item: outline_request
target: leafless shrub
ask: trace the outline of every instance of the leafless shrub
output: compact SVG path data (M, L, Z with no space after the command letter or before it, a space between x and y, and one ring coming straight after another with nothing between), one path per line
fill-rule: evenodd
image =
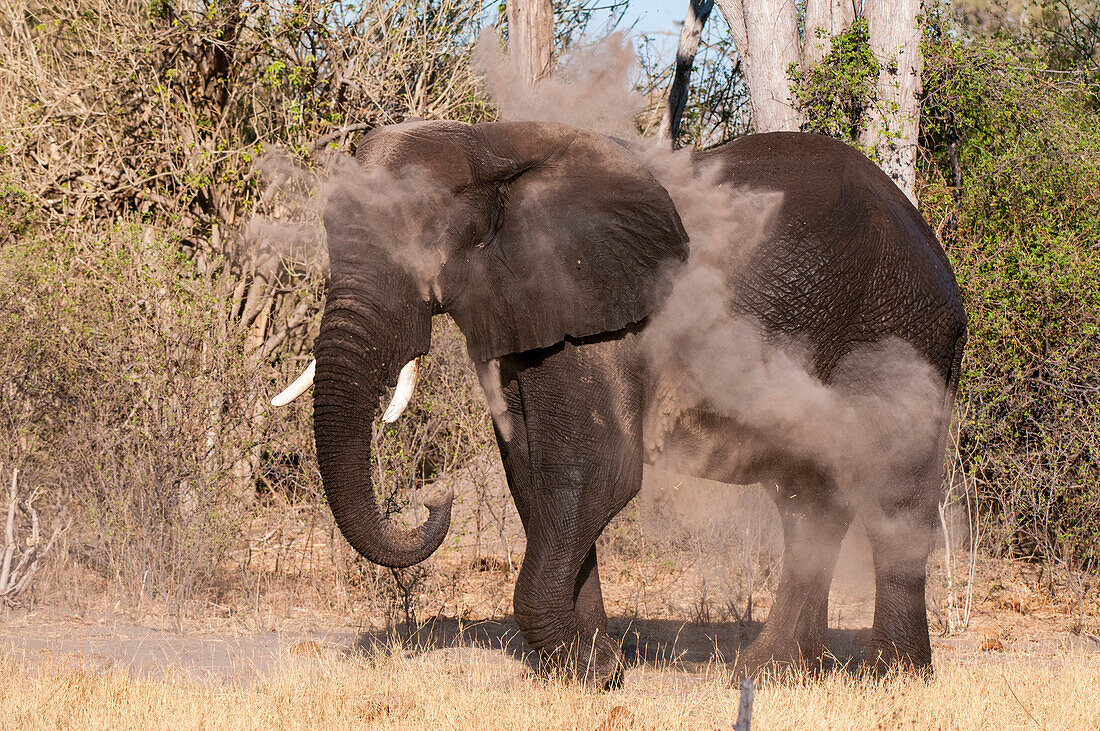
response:
M228 296L221 284L180 257L175 242L134 227L105 227L88 231L72 230L69 238L35 236L0 251L0 287L9 293L8 306L0 312L0 367L10 377L0 399L0 418L9 446L48 499L46 506L54 513L69 512L80 527L69 548L79 562L117 580L121 589L135 601L151 595L179 604L215 584L215 572L240 533L241 503L250 486L241 483L238 465L259 435L249 416L265 386L255 366L244 355L244 336L225 325Z
M302 161L329 145L347 145L355 132L412 115L480 120L489 109L468 61L470 43L482 27L482 14L478 5L445 0L422 7L386 0L352 6L331 0L273 4L246 0L142 3L135 0L18 0L0 19L0 146L5 150L0 179L11 180L18 195L4 197L3 229L22 227L13 210L30 207L43 230L80 229L79 221L143 221L173 236L201 274L230 292L229 306L221 311L224 330L245 333L244 358L277 367L267 375L272 383L288 377L317 332L321 291L318 270L266 236L241 237L241 226L258 214L288 217L295 213L279 185L266 186L254 161L273 145ZM276 478L288 459L288 449L263 450L259 445L237 459L240 480ZM248 417L259 430L267 418L258 401Z
M982 532L977 509L976 492L972 476L966 474L959 450L961 420L953 425L951 433L951 447L946 478L946 492L938 507L944 543L944 566L946 586L946 616L944 620L944 630L949 634L964 631L969 627L973 605L974 579ZM957 567L959 548L965 548L967 557L964 561L965 583ZM960 537L959 522L965 526L965 533Z
M232 227L249 215L250 160L267 143L308 152L320 140L341 141L340 130L351 122L370 125L398 121L405 115L454 118L480 117L485 104L466 61L468 45L481 26L478 5L447 0L422 7L384 0L352 6L328 0L291 4L248 2L160 2L150 5L128 0L79 0L75 3L28 0L0 21L5 27L3 107L21 116L19 128L6 127L12 153L33 176L32 195L49 203L53 212L132 210L186 218L185 228L199 240L212 224Z
M78 562L114 580L134 599L152 596L176 602L225 589L225 561L240 560L246 585L258 585L258 572L288 572L285 551L270 566L253 559L248 533L254 487L276 502L320 504L308 408L272 413L265 406L271 390L304 362L317 328L322 291L319 267L266 237L240 237L239 227L256 214L295 215L283 185L265 186L252 162L274 143L300 161L328 146L348 144L353 133L409 115L481 120L489 109L468 62L468 47L482 24L479 6L444 0L423 8L386 0L351 6L330 0L291 4L104 0L17 0L0 17L0 289L12 294L0 316L0 363L10 377L0 395L0 457L20 462L44 492L44 511L72 513L79 526L69 548ZM418 484L466 454L440 434L445 414L419 427L403 455ZM474 431L487 425L455 419Z
M18 469L13 469L6 516L3 547L0 551L0 601L10 605L25 591L39 568L39 560L49 553L61 531L60 525L54 529L45 545L41 545L39 518L35 506L39 493L35 490L23 500L23 510L29 517L31 526L29 535L21 547L17 539L16 518L19 502ZM0 465L0 476L4 472Z

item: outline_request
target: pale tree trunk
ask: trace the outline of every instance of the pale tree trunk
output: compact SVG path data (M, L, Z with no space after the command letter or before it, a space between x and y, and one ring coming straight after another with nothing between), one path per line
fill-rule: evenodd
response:
M832 37L846 29L855 20L855 0L807 0L805 9L803 53L803 69L807 71L821 62L830 49Z
M919 124L919 97L922 63L920 48L920 31L917 25L917 16L920 11L920 0L868 0L864 5L871 47L881 67L876 90L876 97L860 139L861 144L875 151L882 168L915 205L916 159Z
M716 0L722 14L729 23L732 37L743 62L750 96L754 128L757 132L780 131L796 131L801 127L802 119L792 100L787 70L793 64L800 65L801 57L798 30L798 18L795 0Z
M547 74L551 67L554 31L553 5L551 0L509 0L507 4L507 13L509 40L509 53L514 63L518 63L528 83L532 84Z
M796 0L714 0L730 27L731 37L741 58L749 93L755 132L799 130L804 120L793 103L787 69L794 63L805 71L820 63L831 47L831 38L854 22L859 5L867 21L871 48L881 66L874 100L859 142L876 152L880 165L910 199L916 204L915 188L921 70L920 31L916 25L921 0L807 0L805 10L805 43L800 45ZM678 55L678 77L683 61ZM670 96L670 110L675 110Z
M669 94L668 104L663 115L658 132L658 138L669 141L670 146L675 147L681 121L688 97L690 76L704 26L712 10L714 0L689 0L684 22L679 36L674 75Z

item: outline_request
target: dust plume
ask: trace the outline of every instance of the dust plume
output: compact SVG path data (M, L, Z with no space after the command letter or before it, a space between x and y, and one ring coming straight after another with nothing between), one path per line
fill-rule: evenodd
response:
M892 525L887 506L903 501L905 488L895 476L921 470L936 447L946 417L944 385L938 373L904 341L892 339L853 348L834 364L828 383L817 376L809 347L795 339L766 332L758 322L734 312L729 305L728 274L743 264L760 242L784 203L783 193L718 182L717 171L693 163L691 151L670 151L665 143L638 137L633 117L646 105L633 86L635 55L621 33L582 49L563 60L560 71L530 87L491 38L481 38L475 57L504 119L557 121L626 140L672 197L691 242L688 265L676 274L671 294L645 327L642 348L655 373L661 374L656 403L646 417L645 446L655 465L663 465L666 438L681 427L686 414L699 410L729 416L734 424L796 457L822 465L835 480L839 493L833 498L850 505L881 534L906 527ZM724 532L715 527L716 514L724 512L707 489L680 488L682 482L665 473L651 471L642 499L662 531L675 522L695 534ZM702 474L722 454L704 453L679 457L667 466L682 474ZM713 544L714 555L738 548L727 533Z
M759 323L730 309L729 276L756 250L783 204L783 194L716 183L713 171L693 165L688 154L651 147L644 152L648 164L672 196L690 239L691 254L663 306L652 316L643 336L644 350L660 380L657 403L647 416L645 445L656 465L668 459L677 471L706 475L725 455L714 450L674 456L664 453L665 442L694 410L727 416L731 427L750 435L759 442L824 468L838 488L832 499L854 509L860 521L880 534L909 530L908 526L893 523L890 506L902 503L913 486L896 477L924 469L930 450L935 450L944 418L944 384L935 369L900 338L854 347L834 365L827 384L818 377L809 346L792 337L766 331ZM919 551L923 541L915 539L912 550Z
M635 54L625 34L616 34L571 52L552 75L530 86L489 34L481 38L473 55L503 119L560 122L624 140L670 194L690 239L691 255L686 265L674 274L670 295L645 326L639 346L653 373L660 374L656 400L645 420L645 450L661 466L667 442L693 411L720 415L763 442L825 468L838 485L837 499L854 505L881 532L893 529L883 506L903 501L905 487L894 475L916 471L937 443L945 416L944 384L933 368L902 340L888 340L853 348L833 365L828 383L817 376L811 350L795 338L768 333L754 319L736 313L730 305L729 273L742 266L763 240L785 200L782 193L719 182L717 171L695 163L690 151L671 151L665 145L638 137L634 119L647 102L634 87ZM277 157L264 159L274 184L302 207L298 222L290 225L255 219L246 230L273 250L325 252L320 214L354 216L359 235L401 245L388 247L394 260L412 274L425 292L438 281L449 210L455 196L449 187L420 167L393 173L384 165L365 166L345 155L335 155L314 178ZM673 462L678 472L702 474L723 454L703 453ZM714 520L713 501L708 511L677 510L681 521ZM553 231L546 231L547 245L554 244Z
M255 168L266 183L259 200L256 213L246 222L241 231L242 258L254 262L275 259L287 259L301 262L306 270L324 270L327 266L327 254L322 223L322 212L317 194L321 181L321 171L295 161L283 150L273 147L267 149L254 163Z
M311 165L298 163L279 150L268 150L255 164L268 183L260 203L270 214L253 216L243 228L242 237L247 255L259 261L275 256L303 263L307 268L327 271L330 252L327 234L323 221L326 215L342 221L353 221L361 242L383 243L390 259L412 275L422 293L426 295L435 282L443 262L440 243L446 236L446 223L439 217L425 217L423 211L445 211L453 196L447 185L421 166L408 166L396 171L382 165L365 166L348 154L337 151L326 152Z
M476 45L473 58L504 121L539 121L558 122L609 136L632 138L637 137L634 120L648 102L635 88L631 80L637 73L637 60L628 35L623 32L616 32L591 43L575 45L560 61L557 70L532 85L526 83L518 64L505 54L492 33L483 33Z

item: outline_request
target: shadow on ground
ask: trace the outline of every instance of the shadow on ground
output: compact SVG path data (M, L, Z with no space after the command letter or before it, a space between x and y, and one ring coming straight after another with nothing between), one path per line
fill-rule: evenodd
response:
M407 627L398 626L392 631L355 631L346 627L318 627L305 631L181 632L140 625L120 616L104 615L94 619L40 608L29 612L0 612L0 654L21 661L53 663L61 656L95 670L117 667L156 677L179 674L212 684L249 684L268 675L285 655L314 657L326 652L363 658L394 651L393 637L408 636ZM728 623L698 624L672 620L612 618L609 630L620 640L628 667L626 685L662 683L689 684L700 681L723 663L729 663L760 633L760 623ZM525 644L512 616L497 620L465 622L443 617L427 620L399 651L411 660L478 664L506 682L517 681L538 667L537 658ZM1088 635L1049 634L1012 641L995 652L985 651L981 634L934 638L933 651L937 662L971 664L1016 662L1029 663L1055 661L1065 651L1100 652L1100 640ZM853 669L864 654L870 630L836 629L829 632L829 650L840 664Z
M716 663L731 663L759 634L763 623L688 623L674 620L611 618L608 629L619 641L628 667L673 668L696 673ZM353 651L369 656L392 647L395 638L399 638L410 654L426 654L448 649L462 648L499 651L503 658L519 662L534 670L538 665L538 659L524 641L512 615L499 620L464 622L452 618L436 617L424 622L411 634L408 625L402 624L388 631L384 630L361 632L355 640ZM838 665L853 667L864 657L869 630L836 629L829 631L828 650Z

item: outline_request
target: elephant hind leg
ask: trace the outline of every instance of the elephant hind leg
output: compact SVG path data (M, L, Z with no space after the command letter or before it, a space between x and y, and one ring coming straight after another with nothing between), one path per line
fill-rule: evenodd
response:
M829 591L841 543L850 525L851 513L846 507L834 504L828 481L815 479L799 490L781 488L776 497L784 534L784 550L780 580L775 599L761 632L751 645L737 657L735 672L739 675L754 675L768 667L788 667L819 663L825 652Z
M896 492L887 489L887 496L864 518L872 547L876 590L871 642L866 663L873 672L881 672L893 667L918 670L931 669L931 650L926 608L925 584L927 560L933 545L940 474L940 459L930 460L925 468L902 483L902 489Z

